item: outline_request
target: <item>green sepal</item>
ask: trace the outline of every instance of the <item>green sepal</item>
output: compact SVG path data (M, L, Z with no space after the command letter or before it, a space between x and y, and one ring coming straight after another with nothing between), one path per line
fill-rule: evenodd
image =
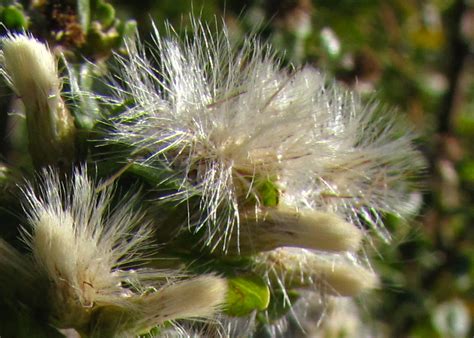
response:
M130 40L135 38L138 31L138 26L136 21L134 20L128 20L124 22L120 22L117 26L117 29L119 33L119 34L122 38L122 42Z
M267 284L260 277L253 275L246 276L241 276L228 279L228 289L225 313L230 316L239 317L247 315L255 310L262 311L268 307L270 300L270 291Z
M127 171L128 172L140 177L152 186L158 187L158 186L162 189L167 189L178 190L182 181L178 178L173 178L174 172L170 169L163 166L159 167L155 166L150 166L136 162L131 164Z
M157 337L161 336L162 332L162 330L161 326L155 326L147 332L138 334L138 338L146 338Z
M273 179L271 178L267 178L265 179L257 179L255 184L255 188L260 198L263 205L269 207L274 207L278 205L279 199L279 191Z

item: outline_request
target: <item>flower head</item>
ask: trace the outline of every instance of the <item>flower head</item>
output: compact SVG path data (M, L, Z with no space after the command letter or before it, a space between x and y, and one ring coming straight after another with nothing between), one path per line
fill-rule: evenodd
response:
M231 44L226 29L215 38L207 27L195 22L193 37L182 40L172 34L163 38L156 30L153 53L159 66L157 70L139 46L129 45L129 59L121 59L123 67L122 76L125 87L117 91L123 99L133 97L134 103L115 120L115 132L109 139L130 144L148 155L141 161L146 164L158 158L178 173L182 180L179 195L187 198L194 193L200 196L201 218L195 225L196 229L206 226L208 235L206 243L215 247L220 244L226 251L232 240L238 243L242 215L255 212L257 216L263 207L279 206L330 212L360 227L366 222L382 232L379 212L402 213L406 208L406 198L411 189L409 178L423 165L418 152L413 148L411 134L401 133L393 119L381 116L377 105L363 105L357 96L326 80L320 72L309 66L295 70L282 70L275 55L254 37L245 39L239 48Z
M24 236L33 255L35 263L41 273L48 277L52 285L51 296L53 316L61 328L73 324L77 326L83 316L86 323L89 319L90 313L89 309L95 306L118 305L127 299L123 297L126 292L120 285L121 278L120 267L131 263L138 257L137 252L149 243L152 231L142 213L133 212L136 196L124 201L108 214L113 191L109 188L97 194L95 185L87 176L85 171L76 170L71 184L63 184L55 171L44 171L39 193L35 193L31 185L25 191L28 203L25 207L32 230Z
M143 212L135 210L139 195L127 195L112 207L113 189L108 187L98 192L98 186L88 177L85 169L75 169L72 181L60 177L53 169L43 171L38 190L29 184L24 190L27 201L24 206L28 216L28 225L24 228L23 238L31 252L31 257L24 256L4 241L0 239L0 289L12 291L24 305L33 312L41 311L48 323L57 328L73 328L86 335L94 337L113 336L128 336L146 332L155 326L178 319L208 318L220 307L226 295L227 285L225 279L212 275L204 275L192 278L181 271L159 270L145 267L146 257L143 250L147 249L150 255L152 229ZM13 276L18 276L22 282L14 283Z

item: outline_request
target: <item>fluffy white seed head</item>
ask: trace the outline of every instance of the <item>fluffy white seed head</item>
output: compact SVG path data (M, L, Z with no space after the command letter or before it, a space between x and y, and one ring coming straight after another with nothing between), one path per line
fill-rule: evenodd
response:
M202 197L201 208L203 214L197 227L205 225L208 229L208 244L220 243L225 250L231 240L237 240L242 207L251 201L258 207L264 204L265 196L259 189L259 182L267 180L276 186L280 200L289 206L335 213L352 223L361 224L361 218L381 230L379 211L402 213L406 208L406 198L412 187L407 180L423 165L418 152L413 149L411 135L400 133L393 120L379 115L377 105L363 105L357 96L326 80L321 73L310 67L290 71L282 70L276 57L254 37L245 39L238 48L230 42L225 28L215 37L206 26L194 23L194 37L182 40L172 34L163 38L156 32L153 52L160 67L157 71L140 46L129 46L129 59L120 59L123 66L122 79L126 86L117 92L122 99L132 97L135 103L119 116L115 123L116 133L109 138L133 145L148 155L144 161L150 163L157 158L164 161L184 179L180 190L184 199L197 192Z
M75 169L71 182L64 183L54 170L43 170L38 190L29 185L24 189L27 200L25 208L31 230L24 229L24 239L33 253L31 259L23 258L28 266L34 266L34 276L43 281L46 291L50 323L59 328L74 328L90 337L117 336L130 336L145 332L153 327L175 319L206 318L214 314L225 299L227 284L224 279L211 275L185 279L183 272L156 270L140 266L145 262L144 249L150 250L153 231L143 212L135 211L138 195L127 194L119 201L112 202L113 189L109 186L98 191L98 185L88 178L86 169ZM0 253L12 257L12 252L0 242ZM0 255L0 270L4 266Z
M152 231L142 213L132 211L137 197L129 196L114 209L111 209L112 190L110 188L97 193L96 186L87 176L84 168L74 172L72 183L62 183L59 175L52 170L43 171L39 191L35 191L31 185L24 190L28 201L25 207L32 230L25 230L25 239L31 250L35 264L41 273L45 275L50 282L50 293L53 323L60 327L79 327L88 322L92 309L99 306L119 305L125 301L124 294L125 290L119 286L123 277L119 272L121 266L132 263L139 258L136 252L148 245Z

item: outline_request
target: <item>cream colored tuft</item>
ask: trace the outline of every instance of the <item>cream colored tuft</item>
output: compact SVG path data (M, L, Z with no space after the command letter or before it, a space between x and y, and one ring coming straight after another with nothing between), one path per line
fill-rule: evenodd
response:
M0 56L0 73L6 80L24 104L28 129L29 149L35 165L42 166L60 163L71 163L75 154L75 127L73 118L66 107L61 96L62 83L59 77L56 58L45 44L28 35L16 34L9 34L0 39L2 50Z
M121 266L134 262L140 249L148 245L152 231L140 212L133 212L136 197L130 196L109 213L112 189L107 189L98 193L95 184L88 177L85 169L75 170L72 183L62 183L59 175L52 170L44 171L39 191L35 192L31 186L24 190L28 200L25 209L29 215L29 220L32 230L24 236L31 249L35 263L42 274L46 275L50 282L51 320L59 327L81 327L89 322L92 308L113 305L119 305L125 302L126 291L119 286L124 274L118 273Z
M258 259L257 270L267 276L270 282L274 285L284 286L288 290L301 288L316 291L323 295L326 294L344 297L349 297L356 296L364 292L378 287L379 282L377 276L374 272L343 255L337 254L319 254L304 249L280 248L260 255Z
M160 324L166 321L187 318L207 318L214 314L216 311L224 302L227 290L227 283L224 279L214 276L206 276L197 277L166 286L154 293L146 296L139 300L140 307L143 314L143 322Z
M280 247L297 247L331 252L346 251L356 252L359 248L362 240L362 231L335 214L308 209L300 209L278 206L265 208L242 215L241 219L240 242L240 253L245 254L271 250Z
M31 36L18 34L10 34L2 39L2 57L3 71L9 80L12 87L28 108L39 106L56 106L55 102L59 101L60 82L57 67L57 63L53 55L46 45L40 42Z
M112 187L97 191L98 185L89 178L85 168L75 170L72 178L61 177L53 170L44 170L37 189L30 185L24 190L27 200L25 207L31 229L24 232L24 239L32 251L32 258L17 259L34 266L34 277L40 276L45 290L46 306L51 324L59 328L73 328L91 337L135 335L168 321L177 319L208 318L216 312L225 299L227 284L223 278L207 275L185 279L183 272L168 270L157 270L140 266L147 260L142 256L144 248L150 254L153 231L143 212L134 210L138 203L138 195L127 194L117 203L112 204ZM15 255L0 241L0 254ZM4 263L0 255L0 270Z
M145 334L153 328L166 322L172 323L179 319L197 319L201 321L210 319L220 308L224 302L227 290L227 284L224 279L211 275L202 276L167 284L157 289L153 288L140 295L130 295L127 306L106 308L98 314L95 331L93 337L109 336L111 331L120 337L129 337L140 333ZM180 331L180 326L173 326L173 331Z

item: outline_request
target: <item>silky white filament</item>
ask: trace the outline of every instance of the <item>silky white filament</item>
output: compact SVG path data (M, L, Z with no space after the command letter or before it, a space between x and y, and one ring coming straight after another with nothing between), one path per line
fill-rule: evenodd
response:
M423 166L419 153L412 146L412 135L401 130L388 114L381 114L378 104L364 105L356 95L327 80L320 72L309 66L294 70L282 70L278 60L271 51L254 37L246 38L238 48L230 43L226 28L216 35L206 26L194 21L194 36L182 40L174 34L163 37L155 30L152 52L156 59L147 58L141 43L128 45L129 58L118 58L122 65L121 79L125 87L117 90L118 100L133 99L134 103L115 120L115 131L109 140L123 142L148 155L142 162L149 165L156 159L166 162L182 179L180 196L186 199L197 192L201 197L201 219L195 224L196 230L204 226L208 231L207 244L227 250L231 241L238 241L242 206L253 200L257 207L266 203L257 183L266 180L275 185L280 202L291 207L332 213L360 227L368 223L384 236L379 212L402 213L408 209L407 194L413 189L409 179Z

